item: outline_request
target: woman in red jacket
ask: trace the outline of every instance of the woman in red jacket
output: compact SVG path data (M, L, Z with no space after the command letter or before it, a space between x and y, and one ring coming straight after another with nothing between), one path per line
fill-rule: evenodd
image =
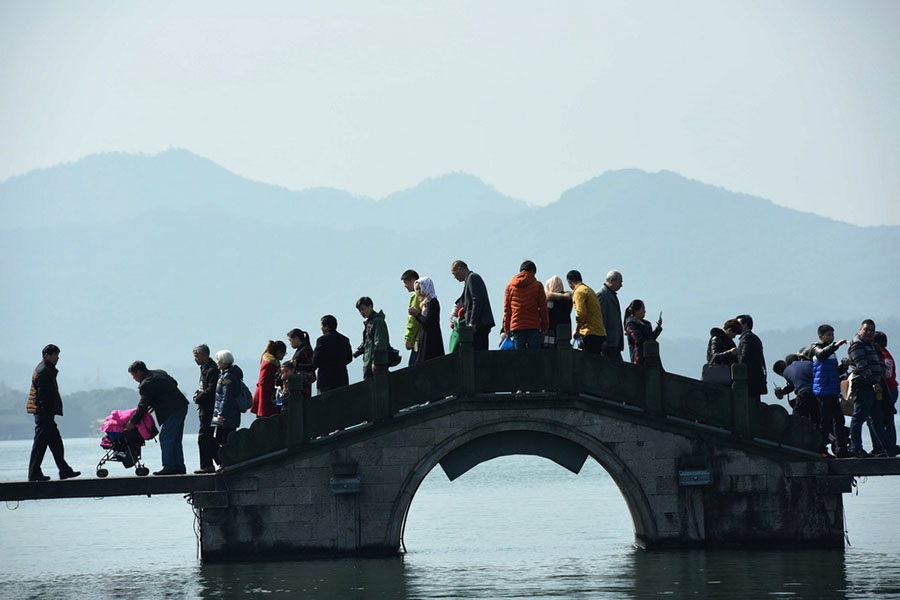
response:
M261 358L259 378L250 411L260 417L270 416L280 413L279 409L275 402L276 378L280 371L280 362L286 354L286 344L282 341L275 341L269 340L266 349Z

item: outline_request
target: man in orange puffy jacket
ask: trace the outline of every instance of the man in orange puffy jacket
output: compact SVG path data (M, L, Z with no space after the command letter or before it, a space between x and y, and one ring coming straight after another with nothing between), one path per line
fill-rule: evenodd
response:
M535 279L536 267L532 261L526 260L521 264L519 272L512 278L505 291L503 329L512 337L516 349L541 348L542 336L549 328L549 321L547 301L543 285Z

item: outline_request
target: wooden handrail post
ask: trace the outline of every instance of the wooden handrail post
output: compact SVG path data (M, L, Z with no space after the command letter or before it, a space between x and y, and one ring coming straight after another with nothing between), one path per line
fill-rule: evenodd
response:
M384 421L392 416L391 412L390 393L388 366L388 352L386 348L383 350L375 350L373 360L376 369L371 379L371 409L372 421L377 422Z
M747 369L746 365L740 364L735 364L731 366L732 378L732 398L733 420L733 434L742 437L747 438L751 438L751 426L752 420L751 413L752 409L748 393L747 376Z
M556 385L558 393L569 394L574 392L573 351L571 344L571 326L568 324L561 324L557 326L555 343L556 347Z
M472 397L476 393L475 372L474 333L471 328L464 324L460 324L458 333L459 339L460 365L460 395Z
M662 380L663 372L659 352L659 346L656 341L651 340L644 343L644 365L645 396L646 410L652 414L663 414L664 411L662 393Z

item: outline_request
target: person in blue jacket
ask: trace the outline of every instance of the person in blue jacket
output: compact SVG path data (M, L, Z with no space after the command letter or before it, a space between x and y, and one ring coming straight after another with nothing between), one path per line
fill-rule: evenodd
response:
M834 328L828 324L822 324L817 331L820 342L812 344L809 353L812 361L813 377L813 391L818 403L820 414L820 424L823 449L830 442L835 456L846 457L850 456L849 445L849 437L840 403L840 382L841 368L836 355L837 349L846 344L846 338L835 342Z
M237 400L243 379L243 373L239 366L235 364L233 354L228 350L219 350L215 356L217 365L220 371L220 376L217 384L213 417L213 422L216 428L215 437L218 449L222 447L230 434L240 427L241 413Z

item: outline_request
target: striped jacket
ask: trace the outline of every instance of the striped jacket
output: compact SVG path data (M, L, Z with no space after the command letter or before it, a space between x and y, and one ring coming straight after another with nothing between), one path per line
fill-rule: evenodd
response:
M849 347L848 352L851 368L851 380L872 385L880 383L882 374L880 361L873 343L865 341L858 333L853 339Z

